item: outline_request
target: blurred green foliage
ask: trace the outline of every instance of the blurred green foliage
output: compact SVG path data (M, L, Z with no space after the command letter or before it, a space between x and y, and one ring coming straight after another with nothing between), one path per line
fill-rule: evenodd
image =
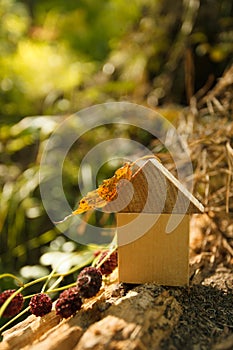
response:
M210 76L218 78L232 61L233 45L233 3L228 0L179 0L175 2L170 0L136 0L126 3L122 0L82 0L78 1L46 0L37 1L33 0L18 1L14 0L0 0L0 7L0 158L0 254L0 273L7 270L11 272L19 271L22 266L38 264L41 254L51 248L51 242L57 242L57 233L45 212L39 195L39 170L40 158L46 141L61 119L54 115L66 115L97 103L126 100L154 107L170 102L182 104L188 103L187 87L193 94L204 85ZM75 205L77 198L73 195L76 184L77 164L93 143L93 135L86 134L78 152L72 154L65 167L64 174L64 185L71 207ZM123 134L148 146L151 142L148 135L127 129ZM96 132L95 142L110 138L114 131L109 127ZM114 168L105 166L101 178L110 177ZM188 86L185 78L188 74L191 78Z
M1 84L0 95L2 117L8 117L13 121L30 114L60 113L68 111L77 107L77 102L72 101L76 98L76 90L83 89L83 84L90 84L94 73L98 72L111 49L111 46L121 38L139 17L140 13L140 5L136 2L126 6L123 0L113 1L79 1L78 4L72 1L28 1L22 2L10 0L5 0L0 3L1 24L0 31L1 65L0 80ZM85 92L80 97L84 98Z
M219 77L228 63L232 60L233 43L232 24L232 3L227 0L210 0L198 1L177 0L175 7L172 1L136 0L126 4L123 0L100 0L96 2L89 0L75 2L70 0L65 1L1 0L0 5L1 22L0 27L0 100L1 106L0 117L2 122L14 122L27 115L50 114L63 114L79 110L84 107L109 100L127 99L155 106L165 101L185 103L185 74L194 74L193 90L201 88L206 82L210 74ZM192 53L192 63L187 55L189 48Z

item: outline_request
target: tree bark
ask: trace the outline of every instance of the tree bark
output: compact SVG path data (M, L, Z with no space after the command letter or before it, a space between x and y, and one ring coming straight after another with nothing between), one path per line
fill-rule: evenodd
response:
M3 341L0 345L0 350L37 350L41 349L52 350L78 350L121 349L140 350L151 349L159 349L160 342L170 334L174 327L178 323L181 312L181 308L177 300L161 287L151 284L141 285L131 290L125 295L124 290L118 285L114 284L107 287L94 298L84 303L82 310L78 312L75 316L65 320L56 315L54 310L43 318L31 316L11 329L5 332Z

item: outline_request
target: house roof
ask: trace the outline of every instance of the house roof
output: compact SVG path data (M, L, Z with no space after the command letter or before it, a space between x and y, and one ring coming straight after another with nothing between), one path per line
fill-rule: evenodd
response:
M133 176L130 182L125 180L120 183L118 189L118 195L117 199L105 206L104 210L111 212L123 212L128 213L132 212L159 213L171 213L178 214L185 213L189 214L194 213L199 213L204 211L204 207L157 159L153 158L145 163Z

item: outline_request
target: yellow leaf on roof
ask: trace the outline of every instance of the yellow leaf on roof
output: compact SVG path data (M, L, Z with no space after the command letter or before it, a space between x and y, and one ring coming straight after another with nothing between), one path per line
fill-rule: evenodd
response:
M62 220L54 223L62 223L70 217L79 214L81 214L89 210L103 207L109 202L113 200L117 197L117 186L119 183L119 181L124 179L130 181L132 177L132 168L138 160L135 161L130 163L130 162L125 163L123 166L116 170L114 174L111 178L103 180L102 184L96 189L92 191L87 193L87 195L82 198L79 202L78 208L71 213L71 214L67 216ZM141 157L140 159L151 158L151 156Z

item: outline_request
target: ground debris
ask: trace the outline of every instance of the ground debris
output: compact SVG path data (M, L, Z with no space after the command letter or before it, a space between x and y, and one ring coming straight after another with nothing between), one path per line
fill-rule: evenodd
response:
M232 297L232 290L227 292L212 286L205 281L205 283L201 285L193 285L189 291L185 289L175 288L169 292L175 296L177 300L182 307L182 314L178 323L171 334L167 339L162 341L161 350L172 349L182 350L180 349L194 350L198 349L207 350L211 349L220 339L224 339L232 334L233 334L233 320ZM209 283L214 277L208 279ZM227 276L232 278L232 273ZM225 281L226 274L224 278Z
M57 349L66 350L77 349L75 350L90 349L94 350L101 349L150 349L154 350L159 349L159 345L162 339L169 336L175 326L179 321L181 314L181 307L175 297L170 295L169 291L163 288L152 284L138 286L128 290L127 295L114 297L115 290L114 285L107 287L96 297L84 304L84 308L73 317L62 321L58 318L56 324L50 324L49 319L54 320L47 315L47 322L43 322L44 318L35 318L31 320L30 326L24 322L18 324L17 330L13 328L5 332L3 341L0 345L0 350L23 350L35 350L43 348L47 350L53 350ZM23 343L17 338L23 335L27 328L33 329L40 324L40 331L32 333L28 337L24 336ZM103 303L107 304L108 308L103 308ZM54 314L53 310L50 314Z

